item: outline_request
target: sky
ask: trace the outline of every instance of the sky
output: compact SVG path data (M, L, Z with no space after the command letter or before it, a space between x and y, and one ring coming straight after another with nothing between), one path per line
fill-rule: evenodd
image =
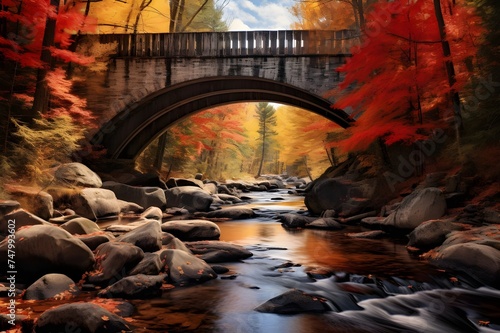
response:
M233 31L242 30L283 30L290 29L290 25L295 20L289 9L290 9L296 0L231 0L224 9L224 18L229 25L229 30Z

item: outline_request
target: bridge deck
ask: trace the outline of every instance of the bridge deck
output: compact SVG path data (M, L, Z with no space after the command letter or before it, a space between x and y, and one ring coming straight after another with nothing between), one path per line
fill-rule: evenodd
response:
M278 31L251 31L217 32L169 33L145 34L111 34L99 35L100 43L117 43L116 57L231 57L254 56L294 56L317 55L343 55L350 54L350 48L359 41L354 30L331 31L327 30L280 30Z

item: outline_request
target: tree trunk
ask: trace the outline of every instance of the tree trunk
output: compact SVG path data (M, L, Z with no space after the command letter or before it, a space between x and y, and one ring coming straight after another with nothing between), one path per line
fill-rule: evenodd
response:
M43 63L43 68L38 69L37 76L36 88L34 96L34 100L32 110L32 115L35 116L37 112L44 114L48 111L49 105L49 89L46 81L46 77L49 69L53 67L53 58L48 48L54 45L55 32L56 28L56 20L47 16L42 45L41 60ZM59 0L50 0L51 6L54 6L57 13L59 5Z
M265 156L265 152L266 134L266 124L264 120L264 122L262 144L262 154L258 171L257 176L258 177L260 176L262 172L263 164Z
M166 146L167 140L167 135L168 134L164 133L159 137L158 145L154 162L154 167L160 176L163 163L163 158Z

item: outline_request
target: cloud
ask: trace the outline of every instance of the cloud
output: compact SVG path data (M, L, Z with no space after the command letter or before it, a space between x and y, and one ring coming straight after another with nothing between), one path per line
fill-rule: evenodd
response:
M281 30L290 29L291 25L295 20L289 9L294 4L294 0L251 0L236 1L232 0L224 9L224 17L230 24L230 30L241 30L246 26L245 30Z
M251 30L249 26L244 23L243 21L238 18L236 18L230 22L229 29L231 31L242 31Z

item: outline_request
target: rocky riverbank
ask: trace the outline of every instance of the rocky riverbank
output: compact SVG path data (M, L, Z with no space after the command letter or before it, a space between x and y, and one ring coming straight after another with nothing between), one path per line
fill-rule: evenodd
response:
M429 332L442 332L444 328L467 327L469 331L478 331L487 326L491 329L500 329L499 314L488 305L499 301L498 284L500 274L499 217L496 205L498 192L491 188L477 201L470 203L470 189L462 191L470 181L460 175L432 174L406 192L384 193L381 179L358 178L344 166L331 170L315 182L274 176L254 182L233 181L224 184L198 179L170 179L165 183L154 177L137 177L127 182L105 181L83 165L72 163L60 167L54 174L55 180L45 191L14 185L6 186L15 201L0 202L0 234L5 238L0 244L0 265L7 268L9 255L9 234L15 229L15 298L20 303L13 318L8 309L12 289L8 274L1 279L5 281L0 294L6 306L0 317L0 330L12 329L12 317L21 332L47 332L64 331L69 323L83 332L143 332L132 318L135 311L134 300L159 298L179 288L192 288L219 279L230 281L238 275L227 266L251 258L257 249L219 241L221 233L216 222L251 218L263 213L240 205L249 199L247 193L254 191L275 191L288 187L291 194L304 196L309 211L289 212L275 216L286 229L315 228L342 231L347 225L361 224L373 230L360 233L347 233L356 242L363 238L398 237L408 233L408 250L451 272L454 277L431 284L400 279L382 280L373 277L301 268L299 263L285 262L265 269L291 275L291 289L254 307L256 312L290 313L331 313L323 323L340 332L398 332L405 327L411 333L425 323ZM37 302L55 302L56 307L34 316L30 307ZM408 315L408 307L420 313L416 321L398 323L397 315ZM387 308L387 314L373 319L375 308ZM446 308L435 313L429 310L429 302ZM485 304L471 309L471 303L482 298ZM448 322L462 312L467 313L452 325ZM418 297L406 298L401 295L418 292ZM469 304L457 301L465 298L472 300ZM120 223L106 222L119 217ZM20 300L34 300L30 304Z

